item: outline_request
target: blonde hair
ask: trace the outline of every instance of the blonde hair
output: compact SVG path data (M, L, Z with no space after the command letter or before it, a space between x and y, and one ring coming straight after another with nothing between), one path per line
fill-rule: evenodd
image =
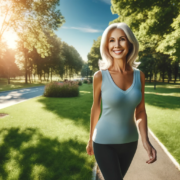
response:
M136 68L139 66L140 62L135 62L136 59L138 55L139 49L139 44L135 36L127 24L123 22L119 22L121 23L114 23L108 26L104 31L102 35L100 47L100 51L102 59L103 60L99 59L98 63L99 67L99 69L105 70L109 68L112 64L113 63L113 59L111 55L109 53L106 44L108 42L107 38L110 31L117 28L123 30L132 46L131 47L127 55L127 63L132 67Z

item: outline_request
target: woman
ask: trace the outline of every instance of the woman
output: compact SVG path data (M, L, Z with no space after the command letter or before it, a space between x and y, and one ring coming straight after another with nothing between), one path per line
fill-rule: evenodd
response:
M91 111L90 137L86 149L88 154L93 155L94 154L99 167L105 180L123 180L124 177L131 163L137 148L139 135L137 130L136 123L137 122L143 145L148 154L149 158L150 159L145 162L149 164L156 161L156 151L149 141L147 129L147 116L145 108L144 96L145 76L143 72L135 68L140 64L134 60L138 57L139 45L136 38L129 27L124 23L114 23L107 27L103 33L101 41L100 50L103 61L99 61L100 70L94 74L93 85L93 103ZM101 97L102 99L102 114L98 122L98 120L101 110Z

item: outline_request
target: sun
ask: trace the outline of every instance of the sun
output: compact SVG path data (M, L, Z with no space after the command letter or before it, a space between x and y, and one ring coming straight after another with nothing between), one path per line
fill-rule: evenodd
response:
M14 41L18 40L18 37L15 32L14 33L12 29L11 31L6 32L3 34L3 38L7 43L8 47L14 49L16 48L16 42Z
M3 42L4 40L7 44L9 48L11 48L15 49L16 47L16 42L14 41L18 40L18 37L16 33L11 29L8 31L5 30L3 34L2 35ZM6 30L5 26L2 26L4 21L4 16L0 16L0 33L2 33L5 28Z

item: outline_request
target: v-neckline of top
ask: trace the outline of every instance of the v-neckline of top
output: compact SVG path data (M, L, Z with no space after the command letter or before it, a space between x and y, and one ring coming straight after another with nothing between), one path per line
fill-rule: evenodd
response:
M130 87L126 90L125 91L123 90L118 86L117 86L112 77L108 69L107 68L108 75L112 83L115 87L116 88L122 92L126 94L127 93L133 88L135 81L135 68L133 68L133 81Z

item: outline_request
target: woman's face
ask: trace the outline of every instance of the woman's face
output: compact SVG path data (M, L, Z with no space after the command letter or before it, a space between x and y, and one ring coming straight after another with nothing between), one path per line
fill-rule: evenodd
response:
M110 31L109 35L108 36L108 42L107 44L110 55L115 59L126 59L126 55L128 54L130 46L130 43L126 36L126 35L122 29L120 29L116 28L116 29Z

